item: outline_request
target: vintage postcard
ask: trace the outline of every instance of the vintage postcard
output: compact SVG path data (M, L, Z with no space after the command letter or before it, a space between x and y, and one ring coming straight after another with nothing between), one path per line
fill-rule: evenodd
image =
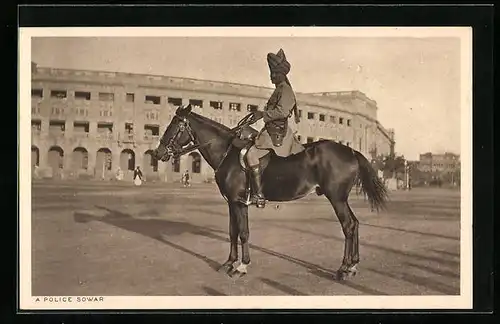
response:
M20 212L20 306L21 310L110 309L471 309L472 301L472 29L449 27L333 28L192 28L20 28L19 114Z

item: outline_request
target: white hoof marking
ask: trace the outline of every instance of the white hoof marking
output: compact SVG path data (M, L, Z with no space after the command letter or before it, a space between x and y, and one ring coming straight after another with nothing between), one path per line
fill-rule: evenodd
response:
M249 266L245 264L241 264L236 268L236 272L237 271L241 273L247 273L247 266Z

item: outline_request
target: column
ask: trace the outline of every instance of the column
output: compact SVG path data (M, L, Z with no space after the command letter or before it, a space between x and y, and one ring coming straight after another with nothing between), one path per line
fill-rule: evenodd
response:
M167 162L158 161L158 166L159 170L163 170L163 178L162 176L163 181L168 182L172 182L173 177L172 172L172 164L170 160Z
M68 139L72 138L74 133L74 120L72 119L69 119L65 120L65 138Z
M87 174L92 175L94 174L94 172L96 161L97 147L94 143L94 145L88 145L87 149L88 151L88 159Z
M95 121L89 121L89 138L97 138L97 122Z
M191 174L191 167L189 164L190 159L188 155L182 155L180 161L180 174L184 173L185 170L188 170Z
M158 179L163 182L164 181L166 181L168 176L166 172L165 165L165 163L160 160L157 161L158 166L157 171L158 175Z
M137 147L133 149L135 156L135 167L136 169L138 165L142 170L143 172L145 171L143 165L144 157L142 149L139 145L138 147Z
M47 168L48 166L48 150L49 148L45 142L46 141L39 141L40 145L38 146L37 146L39 150L39 169Z
M73 155L73 149L70 143L67 139L65 139L65 143L62 147L64 151L63 162L63 169L62 171L64 175L64 179L65 178L72 175L76 172L72 169L73 165L72 161Z
M121 168L120 163L121 148L117 145L112 145L112 147L110 147L112 156L112 161L111 170L115 175L116 173L116 169L117 171L120 166ZM127 170L121 170L124 172Z
M93 145L89 145L88 151L89 153L88 162L89 160L88 167L88 172L91 176L95 176L96 174L96 167L97 151L101 148L100 145L101 145L97 137L97 122L95 121L89 121L89 131L88 135L89 141L93 143ZM93 92L91 96L94 96Z
M214 178L214 171L210 165L202 158L201 165L201 172L203 180L203 181L207 180L214 181L213 176Z

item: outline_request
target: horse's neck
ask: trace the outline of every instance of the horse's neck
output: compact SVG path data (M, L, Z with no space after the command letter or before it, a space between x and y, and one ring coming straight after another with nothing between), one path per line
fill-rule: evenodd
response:
M209 145L200 147L199 151L203 157L211 167L215 170L220 164L230 144L231 136L229 133L224 133L224 131L213 126L202 123L200 120L196 119L191 123L196 125L195 135L200 145L211 142Z

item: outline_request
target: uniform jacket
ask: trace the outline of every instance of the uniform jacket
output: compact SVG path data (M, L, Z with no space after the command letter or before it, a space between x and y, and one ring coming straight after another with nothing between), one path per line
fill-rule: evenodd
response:
M292 129L288 126L288 121L293 109L296 104L296 99L292 87L285 81L284 81L277 85L266 105L264 109L263 118L265 126L257 136L255 146L260 149L273 149L277 155L284 157L300 152L305 148L296 140ZM282 132L283 138L281 146L275 146L271 137L280 132L283 128L287 128Z

